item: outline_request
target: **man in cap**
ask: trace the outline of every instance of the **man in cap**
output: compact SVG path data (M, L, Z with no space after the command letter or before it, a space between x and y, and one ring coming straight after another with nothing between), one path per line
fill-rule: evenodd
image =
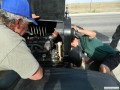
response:
M36 26L37 24L32 17L32 16L29 4L27 0L3 0L1 5L0 16L0 39L1 37L0 44L0 70L13 70L19 74L23 79L27 79L28 78L32 80L38 80L42 78L43 76L43 71L41 67L37 61L31 53L31 52L27 46L25 42L25 39L21 36L27 31L29 22L33 22Z

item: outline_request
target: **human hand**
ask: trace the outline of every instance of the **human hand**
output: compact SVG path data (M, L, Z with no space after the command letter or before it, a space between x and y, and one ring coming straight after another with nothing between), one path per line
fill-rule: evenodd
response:
M55 37L59 36L58 35L58 32L55 31L51 34Z
M70 27L75 30L77 33L79 29L77 26L73 25Z
M54 31L50 37L51 40L55 40L53 39L57 38L58 34L58 32Z
M32 18L35 19L39 18L40 16L35 15L37 14L32 14Z
M78 46L78 39L76 38L71 42L71 46L76 47Z

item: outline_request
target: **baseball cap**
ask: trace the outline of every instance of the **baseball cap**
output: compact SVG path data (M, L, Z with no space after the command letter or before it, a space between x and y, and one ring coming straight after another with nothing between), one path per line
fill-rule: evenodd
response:
M36 25L38 25L36 21L32 18L32 15L29 3L28 4L28 0L2 0L1 9L2 9L8 12L18 15L22 16L27 18L31 21Z

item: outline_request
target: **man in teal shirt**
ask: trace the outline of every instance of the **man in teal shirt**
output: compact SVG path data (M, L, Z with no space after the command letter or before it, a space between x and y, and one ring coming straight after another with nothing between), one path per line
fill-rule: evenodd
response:
M118 66L118 65L120 61L120 56L118 51L116 51L110 46L106 44L102 43L102 41L101 41L95 37L96 35L96 33L92 31L88 30L84 30L77 28L79 27L73 26L72 25L72 29L73 29L78 32L78 33L83 34L83 35L79 37L79 42L78 39L75 38L71 44L72 46L76 47L78 45L80 46L83 52L87 54L87 55L90 59L86 62L88 64L92 62L92 61L96 62L100 62L99 71L104 73L108 73Z

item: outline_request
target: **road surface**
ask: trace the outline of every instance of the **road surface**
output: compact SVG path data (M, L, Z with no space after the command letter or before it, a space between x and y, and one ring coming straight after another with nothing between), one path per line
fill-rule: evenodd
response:
M120 23L120 13L105 13L101 14L84 14L74 15L70 15L71 17L72 24L75 24L80 26L86 29L94 30L103 34L109 37L110 38L111 38L116 29L116 28Z

